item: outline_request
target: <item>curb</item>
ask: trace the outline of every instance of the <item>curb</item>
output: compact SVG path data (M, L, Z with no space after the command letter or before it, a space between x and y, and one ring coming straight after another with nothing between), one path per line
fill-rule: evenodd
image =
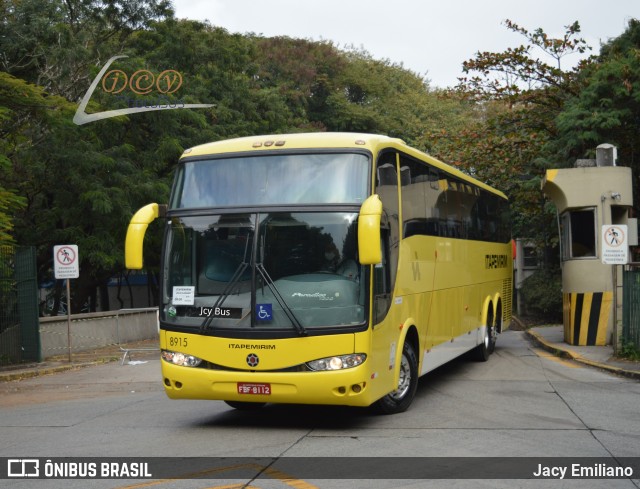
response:
M74 363L70 364L45 367L36 367L26 370L17 370L13 372L0 373L0 383L33 378L62 372L111 362L118 360L113 358L104 358L93 361L80 363Z
M525 334L544 349L554 354L564 358L570 359L582 364L611 372L618 375L637 380L640 380L640 372L631 370L627 370L622 368L586 359L580 355L569 350L560 348L555 344L547 342L541 335L533 331L526 329Z

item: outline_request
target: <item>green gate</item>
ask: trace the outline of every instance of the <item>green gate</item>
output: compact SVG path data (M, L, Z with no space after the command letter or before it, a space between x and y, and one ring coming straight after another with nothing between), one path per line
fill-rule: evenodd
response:
M623 320L622 339L623 343L630 343L640 349L640 268L636 267L628 267L623 274Z
M36 262L35 247L16 247L2 246L0 250L0 365L12 364L27 361L41 361L41 355L39 331L39 319Z

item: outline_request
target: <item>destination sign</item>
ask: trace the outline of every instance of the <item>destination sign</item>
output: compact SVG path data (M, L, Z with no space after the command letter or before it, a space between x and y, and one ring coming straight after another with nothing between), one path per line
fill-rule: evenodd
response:
M178 316L189 317L200 317L205 318L209 317L219 319L240 319L242 316L242 308L217 307L211 306L208 307L204 306L202 307L176 307L176 313Z

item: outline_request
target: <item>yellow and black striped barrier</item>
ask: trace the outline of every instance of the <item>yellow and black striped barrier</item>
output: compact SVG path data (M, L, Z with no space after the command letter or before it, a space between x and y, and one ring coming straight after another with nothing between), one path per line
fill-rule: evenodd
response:
M599 346L606 345L609 316L613 300L613 291L605 292L571 293L563 293L564 332L565 342L572 345L583 346Z

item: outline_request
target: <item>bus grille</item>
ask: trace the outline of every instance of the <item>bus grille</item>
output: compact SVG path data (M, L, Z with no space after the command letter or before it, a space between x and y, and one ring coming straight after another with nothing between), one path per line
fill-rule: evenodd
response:
M503 308L502 306L503 323L507 324L511 321L512 317L512 279L504 279L502 286L502 294Z
M199 367L211 370L221 370L226 371L245 372L256 371L251 369L240 369L228 367L220 365L205 361ZM304 364L293 366L275 370L260 370L260 372L301 372L312 371Z

